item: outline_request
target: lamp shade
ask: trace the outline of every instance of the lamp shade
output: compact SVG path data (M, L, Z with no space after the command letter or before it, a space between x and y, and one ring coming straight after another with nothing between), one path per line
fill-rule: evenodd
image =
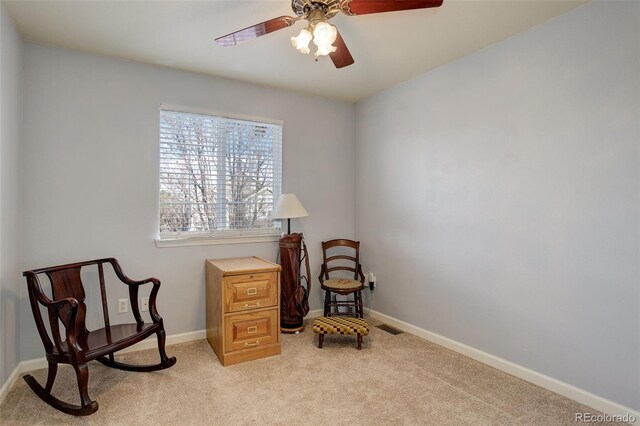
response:
M307 217L308 213L297 198L295 194L282 194L276 203L275 207L272 214L272 219L285 219Z

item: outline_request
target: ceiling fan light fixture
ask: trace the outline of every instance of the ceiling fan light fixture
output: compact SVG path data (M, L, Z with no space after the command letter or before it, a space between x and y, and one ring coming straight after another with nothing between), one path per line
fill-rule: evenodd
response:
M306 27L300 31L297 37L291 37L291 42L293 46L299 51L304 54L310 54L309 43L313 37L310 31Z
M315 55L316 61L319 56L325 56L330 54L336 51L337 50L336 46L330 45L326 46L318 46Z
M313 32L313 41L316 46L325 48L331 45L336 40L337 36L337 31L336 27L332 25L327 22L320 22L315 25Z

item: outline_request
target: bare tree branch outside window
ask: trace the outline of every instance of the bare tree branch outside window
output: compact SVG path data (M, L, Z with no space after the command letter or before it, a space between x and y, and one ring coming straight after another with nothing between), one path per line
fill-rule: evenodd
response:
M235 231L277 231L274 227L271 214L275 201L280 194L281 182L281 125L248 121L174 111L160 110L160 235L168 237L193 234L214 234Z

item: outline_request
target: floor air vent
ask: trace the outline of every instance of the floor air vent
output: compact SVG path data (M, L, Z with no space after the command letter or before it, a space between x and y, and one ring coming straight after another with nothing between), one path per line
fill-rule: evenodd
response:
M393 335L398 335L404 333L403 331L397 329L385 324L380 324L382 325L377 325L376 327Z

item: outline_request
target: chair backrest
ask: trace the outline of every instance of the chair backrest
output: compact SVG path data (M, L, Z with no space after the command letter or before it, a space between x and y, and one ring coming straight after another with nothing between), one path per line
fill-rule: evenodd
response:
M354 277L357 281L361 267L359 261L359 248L360 242L347 239L334 239L322 243L323 255L323 268L326 280L330 278L329 273L338 270L343 270L354 273ZM333 255L328 257L327 251L333 248L346 248L352 248L355 252L355 256L351 256L344 254ZM336 266L329 266L330 262L338 261L341 260L349 262L353 262L353 266L347 266L343 264Z
M81 277L81 269L86 266L97 265L98 269L104 320L105 326L109 326L109 318L105 285L103 263L111 263L114 269L120 267L114 258L108 258L56 266L27 271L23 273L27 280L30 302L38 330L45 347L51 347L51 341L48 336L37 300L51 301L56 302L70 297L76 299L78 303L78 310L75 322L75 328L77 335L88 334L85 321L86 315L85 292ZM70 307L66 305L56 310L49 310L49 321L52 334L57 347L59 339L58 319L67 329ZM38 276L44 273L48 278L51 286L52 300L48 300L43 291ZM57 311L57 316L51 313Z
M51 284L53 301L57 301L70 297L75 298L78 302L78 313L76 319L76 331L80 334L86 334L87 331L85 322L86 316L85 292L80 273L81 267L58 269L52 268L45 272ZM70 307L65 305L59 312L59 320L68 328L67 320Z

